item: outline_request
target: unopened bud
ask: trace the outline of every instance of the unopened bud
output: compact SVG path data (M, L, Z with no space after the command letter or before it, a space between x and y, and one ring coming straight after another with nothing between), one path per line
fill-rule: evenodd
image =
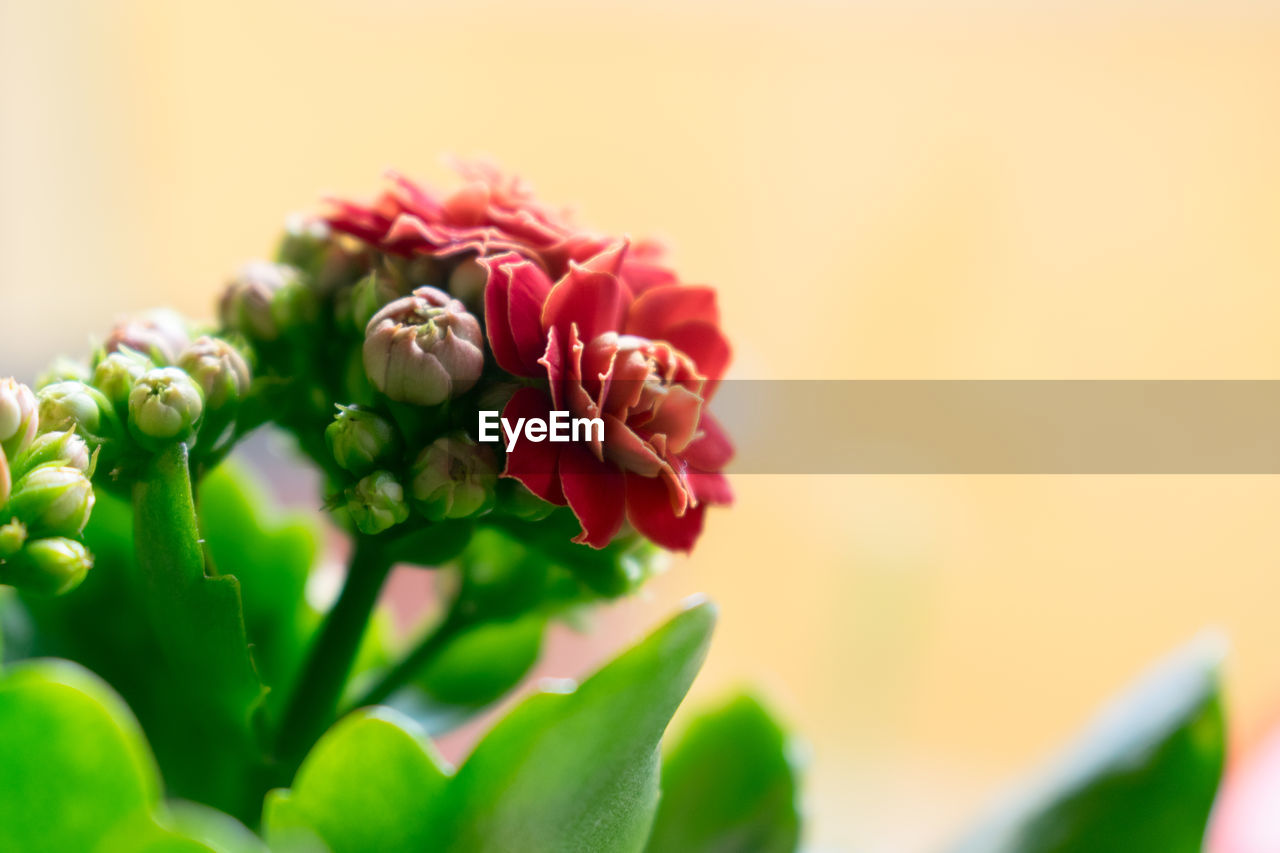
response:
M146 371L154 368L155 364L150 357L128 347L122 346L115 351L107 353L95 366L90 383L100 391L113 405L117 411L123 412L127 405L128 398L137 379Z
M250 370L244 358L236 348L221 338L203 336L194 341L179 357L178 364L200 387L203 393L205 405L212 410L241 399L248 389L250 381Z
M539 521L547 517L555 510L556 506L542 499L517 480L513 478L503 478L496 484L497 504L497 512L515 517L527 521Z
M91 475L92 454L83 438L73 431L45 432L37 437L28 449L13 461L13 469L21 476L43 466L54 466L76 468L87 475Z
M0 510L2 510L7 502L12 488L12 477L10 467L7 458L2 446L0 446Z
M330 240L330 229L324 221L300 213L287 217L285 224L285 230L277 249L276 256L278 262L295 268L314 272L322 262Z
M392 277L378 271L374 271L358 281L351 290L349 298L350 318L352 327L360 332L366 329L372 317L385 306L396 299L405 296L406 292Z
M27 538L26 526L18 519L13 519L0 526L0 562L16 553L21 549ZM4 503L0 502L0 510Z
M94 503L94 494L89 479L77 468L60 466L38 467L16 481L5 513L21 520L33 536L79 536L88 520Z
M388 471L378 471L363 478L349 491L346 507L356 527L366 535L377 535L408 519L409 513L402 486Z
M311 296L301 281L295 268L285 265L259 261L247 264L227 287L220 301L220 317L225 326L255 340L276 341L283 331L307 321L310 315Z
M27 386L11 378L0 379L0 446L12 456L17 455L34 439L39 425L38 408L35 396Z
M325 437L330 450L339 466L357 476L365 474L390 457L399 447L398 434L390 422L373 412L355 407L339 406L339 413L325 431Z
M421 405L435 405L469 390L479 378L484 362L482 333L477 319L466 310L462 302L435 288L421 286L410 296L396 300L375 314L367 327L363 351L365 369L373 385L393 400Z
M88 366L83 362L63 356L59 356L38 376L34 387L37 391L55 383L66 381L75 381L88 382L91 376L91 372Z
M473 258L468 258L457 265L451 273L448 282L448 289L451 294L473 310L479 311L483 309L483 295L488 276L488 271Z
M110 401L98 390L82 382L66 381L47 386L37 393L38 409L41 427L46 431L75 431L93 446L120 436L119 420Z
M199 386L183 371L177 368L157 368L143 374L136 382L128 400L129 424L134 434L143 444L153 446L158 442L187 440L195 433L203 412L203 397Z
M61 595L75 588L83 581L93 564L92 558L87 549L80 543L68 538L56 537L30 541L19 551L0 565L0 581L18 588L49 595Z
M494 487L498 472L496 461L490 448L477 443L464 433L459 432L435 440L419 454L411 469L411 492L415 508L426 518L433 521L466 518L489 511L494 506Z
M106 353L114 353L126 348L145 355L158 364L164 365L173 364L178 355L191 339L186 321L176 312L164 309L158 309L137 317L119 322L109 334L104 344Z

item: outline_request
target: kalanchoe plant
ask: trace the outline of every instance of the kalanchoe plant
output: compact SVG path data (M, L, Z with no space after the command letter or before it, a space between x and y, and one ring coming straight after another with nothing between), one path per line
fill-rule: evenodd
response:
M715 615L710 604L697 603L578 688L536 692L510 711L456 771L441 760L427 738L467 720L516 689L537 659L547 623L638 588L653 570L658 546L689 551L699 535L706 506L731 500L721 474L730 445L705 408L729 361L711 290L681 284L656 247L584 232L494 169L467 165L461 190L444 197L394 175L389 190L371 204L335 201L324 216L292 219L273 259L249 263L225 286L213 328L161 311L119 321L85 362L61 359L33 391L11 379L0 383L0 581L18 590L0 599L7 660L44 656L74 661L8 664L0 676L0 771L8 781L0 812L0 849L101 850L643 850L658 814L660 737L702 663ZM272 512L228 455L249 434L267 425L284 432L322 475L322 503L351 539L345 583L332 605L318 614L303 593L319 549L311 521ZM479 413L542 411L553 405L604 422L603 432L541 455L479 440ZM407 647L388 636L376 603L396 564L438 572L441 608ZM769 724L761 724L758 749L794 790L794 772ZM770 803L778 850L795 847L795 801ZM722 849L744 849L726 822Z

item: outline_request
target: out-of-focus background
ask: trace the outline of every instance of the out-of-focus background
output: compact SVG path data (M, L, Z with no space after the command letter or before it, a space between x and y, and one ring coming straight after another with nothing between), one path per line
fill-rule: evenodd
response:
M527 176L546 199L575 203L585 224L670 239L685 277L718 285L742 378L1277 378L1280 342L1280 11L1260 3L771 2L417 3L400 0L187 3L0 0L0 371L29 379L58 351L77 353L119 313L163 303L205 317L223 280L241 261L267 253L285 213L310 207L323 192L372 193L384 166L446 184L441 154L488 154ZM695 590L719 600L724 618L694 700L743 682L760 683L811 745L809 842L819 849L927 850L950 836L994 793L1074 731L1100 701L1149 661L1206 625L1224 628L1233 644L1228 687L1236 740L1252 739L1280 714L1280 481L1273 477L740 477L736 508L714 513L700 547L588 638L556 639L551 665L601 657Z

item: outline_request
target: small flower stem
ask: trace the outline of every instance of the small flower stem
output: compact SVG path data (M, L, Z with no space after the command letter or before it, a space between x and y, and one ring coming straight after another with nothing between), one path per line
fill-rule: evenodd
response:
M452 606L446 615L412 650L365 692L351 705L353 709L382 703L396 691L407 684L412 678L438 656L443 649L457 636L476 622L475 618L465 614L456 606Z
M336 717L337 708L378 597L392 566L381 542L369 537L357 536L345 583L338 599L325 618L313 643L307 660L282 719L276 741L276 758L290 778L309 749Z

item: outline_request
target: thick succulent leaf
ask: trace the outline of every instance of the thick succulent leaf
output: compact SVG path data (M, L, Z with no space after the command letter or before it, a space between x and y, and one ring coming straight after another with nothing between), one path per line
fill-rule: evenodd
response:
M440 849L472 853L515 850L600 851L643 851L657 805L659 764L658 749L662 734L702 664L715 620L714 607L704 602L689 607L638 645L621 655L571 693L538 693L526 699L492 729L447 786L435 812Z
M1059 762L958 847L955 853L1199 853L1223 766L1224 728L1219 679L1221 643L1204 637L1159 665L1113 703Z
M221 567L223 574L208 575L194 507L185 446L176 443L151 457L144 475L133 485L134 537L143 606L155 632L159 653L146 664L154 670L150 677L166 691L174 705L165 737L148 727L170 790L176 795L211 805L248 820L255 816L261 797L246 771L262 765L260 714L266 689L256 671L245 628L240 589L233 567Z
M798 846L800 825L797 803L798 772L794 760L795 751L781 725L756 698L741 694L719 707L694 719L664 758L661 779L661 801L647 849L653 853L788 853Z
M274 791L268 796L264 813L264 828L276 853L299 853L316 849L318 841L334 853L378 853L382 851L423 851L432 849L434 836L431 806L445 786L448 771L415 722L387 708L376 708L352 713L322 737L302 764L292 789Z
M197 510L200 526L215 571L234 574L240 583L246 632L253 647L254 660L265 683L270 686L269 705L274 708L288 695L305 652L307 638L318 622L318 615L307 605L304 592L308 573L316 558L319 533L307 515L281 513L247 472L226 462L205 476L199 486Z
M122 701L105 683L84 668L66 661L42 660L13 666L0 680L0 756L4 793L0 800L0 850L107 853L130 851L186 853L256 853L260 848L222 844L231 837L252 838L252 834L228 816L220 815L221 834L187 833L160 801L160 777L139 725Z

